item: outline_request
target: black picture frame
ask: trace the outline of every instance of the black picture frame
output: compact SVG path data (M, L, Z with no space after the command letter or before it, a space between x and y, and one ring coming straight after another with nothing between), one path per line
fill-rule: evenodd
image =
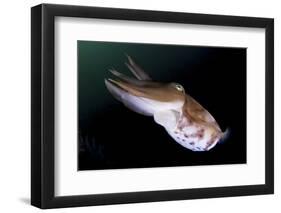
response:
M270 194L274 193L274 81L274 20L270 18L263 18L200 14L156 11L121 9L95 7L42 4L31 8L31 102L31 193L31 204L42 209L51 208L84 206L127 203L162 201L204 198L211 198L233 196L240 196L266 194ZM55 102L54 95L55 91L54 84L55 73L54 64L54 21L57 16L70 17L97 18L119 20L130 20L150 22L175 23L207 25L230 26L258 28L264 28L266 36L265 60L266 110L265 162L265 184L255 185L215 187L211 188L187 189L137 192L102 194L65 196L56 197L54 193L55 186L54 153L54 131L55 113L54 109Z

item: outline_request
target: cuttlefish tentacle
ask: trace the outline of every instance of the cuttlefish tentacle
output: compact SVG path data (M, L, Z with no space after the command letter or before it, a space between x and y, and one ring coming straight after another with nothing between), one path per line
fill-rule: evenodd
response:
M219 141L226 138L229 134L229 131L227 134L223 133L213 116L202 106L198 102L185 92L184 88L179 83L163 83L152 81L149 75L145 73L143 69L133 61L131 57L127 55L128 61L127 66L136 78L129 77L111 68L110 71L115 77L115 79L105 79L105 84L108 90L117 100L121 102L127 107L133 111L146 116L153 116L155 122L160 125L163 126L170 136L178 143L184 147L193 151L207 151L214 147Z
M135 76L137 79L142 80L151 80L150 76L145 72L144 71L141 67L134 62L131 57L127 55L128 61L128 63L125 63L126 65L129 69Z

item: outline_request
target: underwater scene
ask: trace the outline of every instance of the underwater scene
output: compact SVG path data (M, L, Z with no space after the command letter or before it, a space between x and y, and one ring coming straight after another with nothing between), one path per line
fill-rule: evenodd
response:
M78 170L118 169L181 166L230 164L241 164L246 163L246 48L194 46L182 45L131 43L91 41L83 41L77 41L78 67Z

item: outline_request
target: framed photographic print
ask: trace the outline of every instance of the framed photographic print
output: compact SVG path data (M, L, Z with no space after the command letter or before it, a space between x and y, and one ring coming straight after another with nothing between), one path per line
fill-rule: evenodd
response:
M53 208L188 199L271 194L274 190L274 172L273 139L274 131L274 19L170 12L43 4L31 8L32 89L31 192L31 204L41 208Z

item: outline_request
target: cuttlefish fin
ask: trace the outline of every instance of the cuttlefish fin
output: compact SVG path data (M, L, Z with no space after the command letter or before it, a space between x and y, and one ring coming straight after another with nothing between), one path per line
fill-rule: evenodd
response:
M128 59L128 63L125 63L126 65L136 78L140 80L152 80L148 74L138 65L137 65L129 55L126 55Z
M226 142L230 136L231 134L231 129L229 128L227 128L223 133L221 138L219 142L218 143L222 144Z
M159 111L155 112L153 116L154 116L154 121L165 128L166 129L170 130L175 129L177 124L180 117L180 113L173 110L167 110L163 111Z

